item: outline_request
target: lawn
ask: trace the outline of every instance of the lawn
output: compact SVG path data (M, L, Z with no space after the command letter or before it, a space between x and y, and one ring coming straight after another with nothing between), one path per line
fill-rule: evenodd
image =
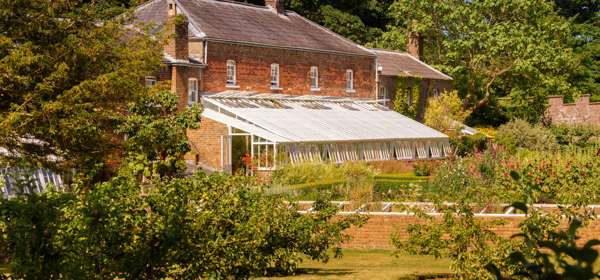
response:
M263 278L261 280L313 280L322 279L339 280L362 279L392 280L407 279L435 279L427 276L444 275L450 274L448 259L436 259L432 257L424 256L404 256L396 257L392 256L392 251L382 250L344 250L344 256L340 259L332 259L326 264L310 261L306 261L300 266L301 270L299 274L295 276Z

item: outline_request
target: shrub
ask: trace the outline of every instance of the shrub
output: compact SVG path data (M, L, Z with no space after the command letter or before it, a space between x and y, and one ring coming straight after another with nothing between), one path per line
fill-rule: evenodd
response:
M550 131L553 133L556 138L559 145L564 146L574 146L584 148L595 147L600 146L600 126L594 125L578 125L558 124L550 127Z
M497 131L495 141L501 145L512 151L521 148L528 149L534 151L553 151L558 149L558 144L554 135L546 128L540 125L531 125L527 122L522 120L514 120L500 127Z
M430 176L432 173L432 167L430 163L428 162L419 162L414 164L414 174L417 176Z
M428 103L426 109L424 120L425 124L446 134L451 138L457 138L461 133L464 121L470 113L469 111L464 109L463 102L458 95L458 91L452 91L450 92L446 92L436 97L428 98Z
M336 217L337 207L319 199L313 207L314 211L305 215L300 214L277 196L265 196L251 178L199 174L191 178L154 179L144 194L137 179L129 176L119 176L106 183L97 185L88 193L77 196L65 194L44 193L7 200L0 200L0 248L5 248L10 261L12 276L16 278L35 279L156 279L160 278L183 279L208 279L245 278L274 273L292 273L303 255L315 260L328 261L330 248L340 255L339 244L348 237L343 231L352 225L361 223L365 219L358 216Z
M371 182L375 174L374 170L364 162L347 162L341 165L322 163L310 163L295 165L288 165L273 172L272 177L273 185L278 186L286 186L325 181L342 180L350 184L361 184L365 182Z
M456 155L461 156L467 156L472 154L478 151L483 151L487 149L488 145L488 137L484 134L479 133L472 135L466 135L457 139L451 139L451 143L454 147Z

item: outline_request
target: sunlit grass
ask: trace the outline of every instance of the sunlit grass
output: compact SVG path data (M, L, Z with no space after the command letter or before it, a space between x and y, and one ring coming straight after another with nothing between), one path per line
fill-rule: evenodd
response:
M269 280L280 279L311 280L323 279L336 280L365 279L391 280L408 279L421 279L421 276L447 275L450 273L449 266L449 261L446 259L437 259L427 256L404 256L396 257L392 256L393 251L383 250L344 250L344 256L340 259L332 259L327 264L311 261L306 261L300 265L299 275L282 277L260 278Z

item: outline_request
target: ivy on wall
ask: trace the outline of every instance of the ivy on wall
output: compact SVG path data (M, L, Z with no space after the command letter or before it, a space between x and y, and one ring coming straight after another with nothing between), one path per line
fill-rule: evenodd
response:
M418 116L420 99L421 94L421 78L411 77L397 77L396 82L396 93L394 101L394 110L406 116L414 119Z

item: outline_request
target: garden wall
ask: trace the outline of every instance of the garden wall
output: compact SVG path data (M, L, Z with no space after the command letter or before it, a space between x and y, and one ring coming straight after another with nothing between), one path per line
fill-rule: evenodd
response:
M549 106L546 112L548 119L553 123L559 123L576 124L580 123L593 124L600 124L600 103L594 103L590 102L590 95L583 95L579 100L574 103L570 103L564 104L562 96L552 96L548 97L548 102Z
M358 249L395 249L390 241L392 234L397 234L404 240L408 238L408 234L406 231L407 225L420 223L424 221L416 216L399 213L379 213L377 214L370 214L368 222L362 228L351 228L346 231L353 238L342 245L345 248ZM478 216L479 219L488 220L496 220L500 219L505 221L504 225L494 227L491 230L503 237L509 238L513 235L519 232L519 224L525 217L521 215L487 215L485 216ZM578 233L581 238L580 242L582 243L590 239L600 239L600 220L593 220L587 227L580 229Z

